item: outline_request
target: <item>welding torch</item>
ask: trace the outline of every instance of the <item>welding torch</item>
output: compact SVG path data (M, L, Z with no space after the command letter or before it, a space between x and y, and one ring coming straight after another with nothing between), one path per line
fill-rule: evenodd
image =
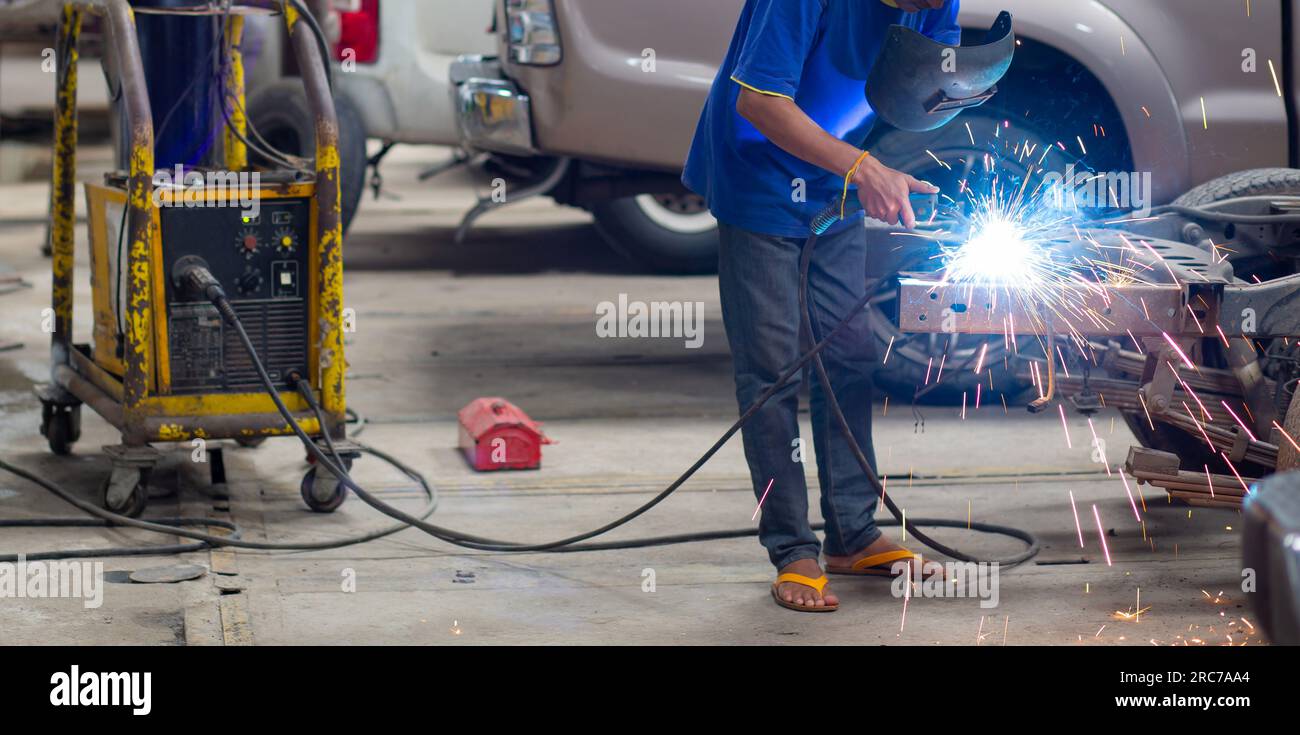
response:
M837 201L830 204L813 218L810 227L814 234L820 236L824 234L837 223L862 210L861 202L855 197L851 197L843 203ZM931 221L938 213L938 194L910 193L909 200L917 221Z

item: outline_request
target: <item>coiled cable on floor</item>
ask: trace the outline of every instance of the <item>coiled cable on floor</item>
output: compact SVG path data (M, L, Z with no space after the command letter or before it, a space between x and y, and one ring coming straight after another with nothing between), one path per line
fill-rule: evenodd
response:
M700 458L671 484L649 501L623 516L594 530L550 542L530 544L493 539L457 531L417 519L375 497L350 478L327 433L323 432L330 458L303 431L279 396L278 391L256 355L255 348L233 309L223 297L214 301L251 355L259 376L278 409L318 463L337 477L339 482L376 510L453 545L479 550L508 552L579 551L623 549L704 540L757 533L755 529L689 534L594 543L583 542L626 524L652 508L677 490L701 467L783 387L786 382L811 361L816 367L839 425L867 477L900 523L904 523L902 513L887 494L848 426L830 388L820 358L821 351L855 319L870 299L872 293L867 291L834 329L784 372ZM1039 543L1033 535L1023 530L990 524L975 525L951 519L935 525L962 527L1010 536L1026 542L1029 548L1012 557L989 561L1005 565L1016 565L1032 557L1039 551ZM812 252L818 237L812 234L806 244L800 267L800 286L801 317L806 325L810 317L805 290ZM974 557L935 541L916 529L917 519L903 524L921 541L937 551L962 561L980 561ZM322 425L326 425L320 407L308 386L296 380L295 384Z

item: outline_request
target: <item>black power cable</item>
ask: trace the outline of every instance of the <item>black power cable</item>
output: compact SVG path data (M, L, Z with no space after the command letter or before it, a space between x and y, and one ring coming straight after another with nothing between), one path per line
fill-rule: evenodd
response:
M917 520L904 523L902 513L884 491L882 484L863 454L835 401L819 357L821 351L858 316L872 294L868 290L843 320L771 385L719 439L689 468L672 483L648 502L619 518L594 530L548 543L528 544L493 539L456 531L425 522L379 500L351 479L341 461L335 462L308 437L280 398L278 390L258 358L255 348L237 315L223 294L214 294L212 300L224 318L237 332L273 402L319 465L334 474L340 483L377 510L451 544L473 549L506 552L602 550L632 548L706 539L697 534L597 543L582 543L624 525L652 508L678 489L701 467L796 373L811 361L816 365L841 429L867 476L897 519L922 542L940 552L964 561L977 561L973 557L935 541L916 529ZM1011 536L1026 541L1028 549L1008 559L990 560L1005 565L1019 564L1035 555L1039 548L1038 540L1026 531L983 523L980 530ZM818 236L814 235L807 241L801 264L801 313L806 324L809 317L805 296L810 258ZM311 391L298 388L324 427L323 415ZM973 524L948 520L937 525L975 528ZM338 459L327 430L323 431L328 450ZM740 534L739 530L712 533ZM744 536L755 532L751 529L744 529ZM295 380L295 388L302 382Z
M322 427L328 455L306 434L281 398L240 319L219 284L203 266L190 266L180 276L184 286L208 299L237 334L270 398L318 465L333 474L341 485L382 513L401 522L398 526L358 537L327 542L280 544L244 541L233 536L220 536L179 528L181 519L166 519L161 522L142 521L114 514L81 500L44 479L0 460L0 467L28 479L87 512L111 523L200 540L210 545L275 550L302 550L334 548L358 544L413 526L449 544L478 550L508 552L570 552L636 548L757 535L757 530L748 528L592 543L584 542L624 525L643 514L675 492L727 442L793 376L813 361L840 427L866 475L897 519L896 523L882 522L882 526L902 524L926 545L959 560L975 562L975 558L940 543L917 531L917 525L961 528L1009 536L1024 541L1029 547L1022 553L995 563L1014 565L1029 559L1040 549L1037 539L1030 532L1004 526L947 519L914 519L906 522L858 445L836 403L819 356L822 350L857 317L872 295L868 290L844 319L780 376L700 458L671 484L645 504L599 528L552 542L529 544L492 539L437 526L426 521L436 507L436 496L422 476L376 449L364 449L394 465L422 484L432 501L422 516L412 515L377 498L351 478L333 444L322 411L310 389L296 376L290 376L294 386L306 399ZM800 291L802 319L808 334L812 335L806 293L808 267L817 236L811 236L801 260ZM33 519L20 522L25 526L66 525L66 519ZM61 556L43 558L73 558L80 552L50 552Z
M897 521L881 521L882 526L902 524L927 546L965 562L976 559L936 541L917 530L916 525L965 528L1017 538L1029 545L1024 552L997 563L1008 565L1019 564L1035 555L1040 547L1034 535L1017 528L949 519L914 519L908 523L887 493L849 428L832 390L819 354L859 313L873 295L868 291L833 330L775 381L709 449L677 479L647 503L598 529L549 543L527 544L490 539L436 526L425 521L437 508L437 495L421 474L372 447L360 448L398 468L421 485L431 501L417 517L381 501L352 480L325 427L324 418L311 390L300 380L293 381L316 414L331 457L322 452L298 424L279 396L279 390L269 377L245 329L217 283L206 270L190 274L193 285L206 294L228 324L235 328L250 356L264 386L279 411L316 461L369 505L402 523L379 531L329 542L268 543L243 541L234 525L205 519L171 518L143 521L115 514L79 499L53 483L0 459L1 468L39 485L100 520L59 518L0 520L0 527L124 526L195 539L200 543L178 545L47 552L25 556L31 560L86 557L183 553L214 545L267 550L315 550L345 547L387 536L412 526L449 543L472 549L507 552L551 551L566 552L633 548L757 535L757 529L737 529L594 543L582 543L626 524L666 499L710 460L791 377L812 361L838 424L864 472ZM331 90L334 84L324 32L301 0L287 0L303 17L315 37ZM811 336L810 307L806 297L808 267L818 234L808 239L801 260L800 287L801 321ZM221 526L233 531L228 537L187 530L192 525ZM180 102L192 92L198 76L170 109L160 128L165 128ZM224 27L220 27L213 54L224 44ZM0 561L13 561L18 555L4 555ZM229 126L223 99L220 106ZM224 63L217 77L224 80ZM239 136L244 143L256 149L245 137ZM814 530L821 530L825 524L814 524ZM222 19L230 14L228 2Z

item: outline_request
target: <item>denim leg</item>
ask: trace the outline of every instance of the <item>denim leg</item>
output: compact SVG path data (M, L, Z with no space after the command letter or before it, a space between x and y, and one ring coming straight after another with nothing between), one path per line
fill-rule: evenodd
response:
M880 534L873 516L878 504L878 493L864 474L827 403L821 384L814 371L811 378L811 413L823 515L826 520L825 545L826 553L839 556L856 553L876 540ZM857 225L818 240L811 263L809 277L809 297L814 311L813 334L818 341L835 328L866 291L865 275L868 255L864 229ZM821 353L831 386L854 436L874 471L876 464L872 437L873 379L876 368L877 352L865 309Z
M733 358L737 399L742 413L799 358L798 291L798 267L802 241L754 233L720 224L719 280L723 320ZM760 512L759 537L774 565L779 568L801 559L819 557L820 545L808 522L808 496L802 463L795 461L799 431L797 416L800 376L796 373L742 428L742 439L756 499L761 498L770 480L772 485Z

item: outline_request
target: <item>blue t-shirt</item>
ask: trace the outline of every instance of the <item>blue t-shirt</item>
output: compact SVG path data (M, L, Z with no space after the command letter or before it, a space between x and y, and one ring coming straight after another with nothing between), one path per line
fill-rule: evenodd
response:
M831 173L788 154L767 139L735 110L741 87L791 99L829 134L861 147L877 117L865 98L865 82L891 24L902 24L946 44L960 43L960 29L957 23L959 0L948 0L942 9L907 14L878 0L747 0L725 60L721 65L699 123L683 175L683 184L704 198L718 221L759 233L789 237L807 236L812 217L842 195L844 172ZM796 180L805 181L804 202L794 202Z

